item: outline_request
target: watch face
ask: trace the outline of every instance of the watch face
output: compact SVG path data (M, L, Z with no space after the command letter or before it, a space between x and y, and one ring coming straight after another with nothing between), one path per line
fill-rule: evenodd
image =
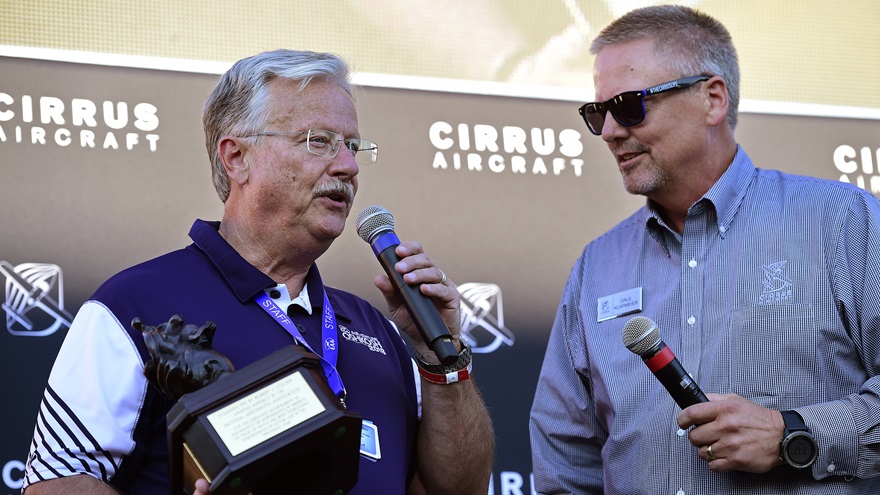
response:
M786 443L785 452L790 464L796 467L806 467L812 464L818 454L814 440L806 434L796 434Z

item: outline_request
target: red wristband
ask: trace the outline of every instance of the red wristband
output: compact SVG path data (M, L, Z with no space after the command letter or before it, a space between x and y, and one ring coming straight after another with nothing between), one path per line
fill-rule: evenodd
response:
M472 368L472 362L469 362L466 368L444 374L431 373L420 366L418 368L420 375L426 380L432 383L439 384L451 384L469 379Z

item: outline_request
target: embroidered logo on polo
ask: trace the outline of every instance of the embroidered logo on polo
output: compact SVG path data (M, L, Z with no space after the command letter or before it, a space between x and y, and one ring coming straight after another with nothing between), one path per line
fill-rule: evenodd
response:
M786 302L792 298L792 282L784 272L787 265L787 261L780 261L772 264L762 266L763 274L763 290L759 300L759 304L772 304Z
M342 337L347 340L366 346L369 350L386 355L386 352L381 343L376 337L368 336L352 330L340 324L339 329Z
M31 336L38 337L51 335L63 326L69 328L73 317L64 307L63 280L61 268L56 265L39 263L25 263L15 266L4 260L0 260L0 272L5 278L5 298L1 306L6 315L6 327L10 334L18 336Z

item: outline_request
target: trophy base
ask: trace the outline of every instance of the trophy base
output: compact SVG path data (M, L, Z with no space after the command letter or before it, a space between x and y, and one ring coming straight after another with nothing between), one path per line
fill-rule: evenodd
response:
M356 484L360 453L361 417L356 413L346 410L327 385L317 356L296 346L289 346L196 391L182 396L168 414L169 464L172 494L192 493L195 481L200 478L208 480L213 495L256 495L291 492L307 495L343 495Z

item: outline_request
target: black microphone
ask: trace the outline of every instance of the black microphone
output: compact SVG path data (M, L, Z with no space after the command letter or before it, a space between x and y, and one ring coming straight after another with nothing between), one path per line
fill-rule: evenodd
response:
M421 293L418 286L407 285L401 274L394 269L394 265L401 260L394 249L399 245L400 241L394 231L394 218L385 208L378 206L369 206L360 213L356 222L356 228L359 235L363 240L371 244L373 250L389 278L401 297L404 305L425 342L433 351L444 366L455 363L459 357L450 333L431 298Z
M708 402L708 399L691 377L684 369L671 350L660 338L659 330L654 321L646 317L638 316L631 319L625 324L622 336L624 343L629 350L640 356L655 376L667 390L682 410L696 403Z

